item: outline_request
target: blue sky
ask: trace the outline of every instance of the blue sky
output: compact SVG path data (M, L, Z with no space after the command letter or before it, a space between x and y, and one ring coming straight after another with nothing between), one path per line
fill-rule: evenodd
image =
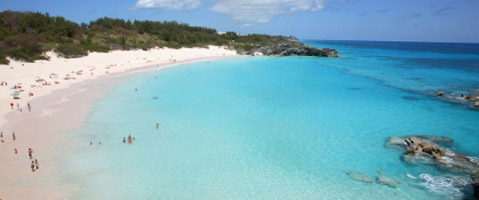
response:
M233 31L241 33L263 33L277 35L293 35L303 39L352 40L449 42L470 42L479 43L479 0L88 0L76 1L54 0L0 0L0 10L32 11L47 12L54 16L59 15L76 22L87 22L105 16L116 18L159 21L174 20L194 25L214 28L220 31Z

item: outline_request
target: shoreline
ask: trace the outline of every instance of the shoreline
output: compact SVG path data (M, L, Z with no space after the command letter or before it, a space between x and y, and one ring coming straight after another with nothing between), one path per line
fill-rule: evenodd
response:
M117 72L122 72L134 69L142 68L146 66L155 65L173 64L194 59L207 59L213 57L221 57L237 55L235 51L229 50L223 47L210 46L207 48L193 48L171 49L166 48L162 49L157 48L146 51L141 50L121 51L112 51L108 53L99 53L95 52L91 53L87 56L78 58L63 58L58 56L52 52L47 52L46 56L50 57L50 61L38 61L34 63L26 63L12 60L10 65L0 65L0 82L5 82L9 84L0 86L0 128L6 123L5 114L17 108L16 104L25 111L27 103L41 96L48 95L51 91L68 87L75 83L95 78ZM16 92L20 99L13 99ZM10 110L10 103L14 103L14 108ZM14 89L15 86L22 87Z
M74 82L63 88L56 88L43 95L39 96L31 100L33 107L32 112L25 111L21 113L15 110L10 111L2 115L7 123L0 125L0 130L4 132L4 138L5 142L0 144L0 173L0 180L7 180L0 182L0 199L27 199L33 197L41 199L66 199L80 187L67 180L67 184L61 175L62 171L61 166L62 159L74 154L80 149L89 144L79 144L82 138L78 135L63 133L73 131L80 127L94 106L93 102L103 97L112 89L122 82L124 77L133 73L151 70L162 70L187 63L232 57L236 55L225 56L220 55L215 56L191 58L179 60L175 62L157 63L148 63L127 69L97 76L92 78ZM27 152L28 147L33 149L33 157L38 159L40 163L40 169L34 173L30 170ZM12 141L11 130L15 130L17 141ZM18 154L14 154L13 148L18 149Z

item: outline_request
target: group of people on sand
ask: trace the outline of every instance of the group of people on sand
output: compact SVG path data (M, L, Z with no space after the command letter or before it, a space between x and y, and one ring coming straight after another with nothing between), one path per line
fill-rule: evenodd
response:
M0 85L1 86L8 86L8 83L4 81L2 81Z
M16 106L17 111L22 112L23 110L23 109L20 105L19 103L14 104L13 102L9 104L11 105L10 106L12 110L16 107L14 106ZM27 108L30 113L32 108L32 107L30 103L27 103Z
M2 143L6 141L4 139L4 134L2 130L0 133L0 139ZM12 141L15 141L16 139L15 132L12 132Z
M33 155L33 150L30 148L28 148L28 156L30 160L34 159L35 160L31 161L31 168L32 172L34 172L39 169L39 163L38 159L34 158ZM2 143L6 141L4 139L4 135L3 131L0 131L0 139ZM16 137L15 132L12 132L12 141L16 141ZM14 148L14 154L18 154L18 152L17 148Z
M34 161L31 161L31 166L32 172L34 172L39 169L39 163L37 159L34 159ZM28 150L28 155L30 160L33 159L33 151L30 147Z

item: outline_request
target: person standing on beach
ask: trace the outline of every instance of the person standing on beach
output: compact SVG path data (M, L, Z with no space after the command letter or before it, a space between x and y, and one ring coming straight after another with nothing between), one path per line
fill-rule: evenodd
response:
M123 143L126 143L126 140L124 136L123 139Z
M12 132L13 141L17 140L16 139L15 132Z
M29 159L32 159L33 150L30 148L28 150ZM33 162L33 161L32 160L32 162Z
M0 138L3 138L3 132L0 133Z
M14 148L14 153L17 154L18 152L16 148Z
M37 171L39 168L39 163L37 159L35 159L35 165Z
M20 108L20 106L18 102L16 105L17 110L21 109Z
M14 108L14 103L12 103L10 104L12 111Z
M31 112L31 106L29 102L27 105L29 112Z
M131 144L132 142L132 138L130 134L129 133L128 139L128 143Z
M32 172L35 172L35 165L33 160L31 163L31 166Z

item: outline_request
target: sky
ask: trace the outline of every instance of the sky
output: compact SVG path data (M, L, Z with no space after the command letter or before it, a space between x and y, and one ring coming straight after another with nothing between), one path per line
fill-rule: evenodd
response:
M302 39L336 40L402 41L479 43L479 0L69 0L0 0L0 10L47 12L54 16L61 16L78 23L91 21L104 16L123 19L138 20L169 21L173 20L196 26L203 26L213 28L220 32L233 31L244 34L255 33L278 35L292 35Z

